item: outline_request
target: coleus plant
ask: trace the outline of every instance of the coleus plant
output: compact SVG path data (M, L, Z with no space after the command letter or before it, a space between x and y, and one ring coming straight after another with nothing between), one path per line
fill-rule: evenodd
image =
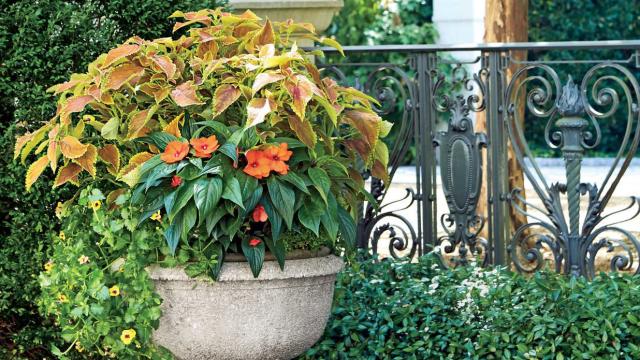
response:
M209 256L222 260L228 251L244 252L255 276L259 274L267 247L284 267L285 254L282 233L304 227L334 243L339 239L348 247L355 241L355 218L359 203L368 197L360 171L363 166L371 170L372 175L387 181L388 149L381 140L392 127L372 110L374 99L353 88L340 86L331 78L323 77L310 57L320 52L307 53L297 47L292 34L341 49L334 40L317 37L311 24L263 21L250 11L237 16L216 9L185 13L175 12L172 17L184 19L174 25L174 37L147 41L135 36L93 61L85 74L73 74L69 80L50 89L59 99L56 115L41 128L17 138L14 155L24 162L32 151L40 157L29 166L26 178L27 190L48 166L56 174L53 187L69 183L82 187L99 185L113 189L106 199L111 203L122 193L132 190L131 201L142 209L141 222L151 218L162 221L169 250L174 254L180 243L206 239ZM211 270L216 275L223 261L219 261Z

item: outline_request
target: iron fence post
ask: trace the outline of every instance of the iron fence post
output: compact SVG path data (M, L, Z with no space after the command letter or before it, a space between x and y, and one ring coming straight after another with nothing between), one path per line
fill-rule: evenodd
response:
M501 106L502 102L503 76L503 55L497 51L490 51L488 55L488 80L487 107L486 111L488 140L487 153L487 189L489 205L488 213L490 226L489 231L489 237L493 252L492 256L493 264L498 265L506 265L506 246L509 229L509 216L507 204L508 194L507 152L508 148L503 123Z
M421 156L421 162L417 165L420 167L421 187L422 200L420 205L422 208L422 223L424 227L422 232L421 247L425 253L431 250L437 238L437 203L435 187L436 185L436 164L435 151L433 146L435 119L436 115L431 102L433 97L432 88L431 69L435 67L437 62L436 54L432 53L419 53L415 55L415 63L417 80L418 102L418 111L419 147L418 151Z

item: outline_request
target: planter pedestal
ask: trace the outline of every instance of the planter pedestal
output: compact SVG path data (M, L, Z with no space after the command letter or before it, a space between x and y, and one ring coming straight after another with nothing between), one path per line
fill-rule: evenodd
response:
M344 262L338 257L330 255L323 257L286 261L285 270L281 271L276 261L266 261L258 279L253 278L247 262L225 262L218 282L205 278L193 279L188 277L181 268L166 269L155 266L148 269L158 292L163 299L163 315L160 320L160 327L153 335L154 342L169 349L180 360L201 359L290 359L302 353L314 344L322 335L330 313L336 275L342 268Z
M268 18L273 21L284 21L291 19L297 22L304 22L313 24L318 34L320 34L326 30L331 23L333 16L338 13L343 6L343 0L290 0L286 1L278 0L230 0L229 4L237 13L249 9L260 17L264 19ZM313 42L307 39L298 38L298 46L313 46Z

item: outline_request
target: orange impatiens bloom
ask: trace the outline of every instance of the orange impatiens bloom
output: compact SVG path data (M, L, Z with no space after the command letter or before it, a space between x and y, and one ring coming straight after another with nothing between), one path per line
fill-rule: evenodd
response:
M263 205L257 205L254 209L252 216L254 222L266 222L268 218L268 216L265 210Z
M161 155L162 160L167 163L173 163L178 162L185 158L189 151L189 145L186 143L178 141L170 141L167 145L164 151Z
M289 160L292 154L292 151L287 150L288 144L286 143L282 143L278 146L270 146L264 150L265 157L270 160L271 171L272 170L282 175L287 174L288 170L288 165L284 162Z
M205 138L199 138L191 139L190 142L191 146L195 149L195 156L201 158L209 158L213 152L217 150L219 146L218 141L215 135Z
M261 179L268 176L271 170L270 160L265 157L263 151L257 150L249 150L245 155L248 161L247 165L243 170L245 173L258 179Z

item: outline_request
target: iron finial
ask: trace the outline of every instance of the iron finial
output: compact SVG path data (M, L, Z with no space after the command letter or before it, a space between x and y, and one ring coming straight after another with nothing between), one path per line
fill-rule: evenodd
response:
M557 108L561 116L576 116L584 113L584 108L581 100L580 93L578 86L573 82L571 75L569 75L567 83L563 86L562 91L560 97L558 101Z

